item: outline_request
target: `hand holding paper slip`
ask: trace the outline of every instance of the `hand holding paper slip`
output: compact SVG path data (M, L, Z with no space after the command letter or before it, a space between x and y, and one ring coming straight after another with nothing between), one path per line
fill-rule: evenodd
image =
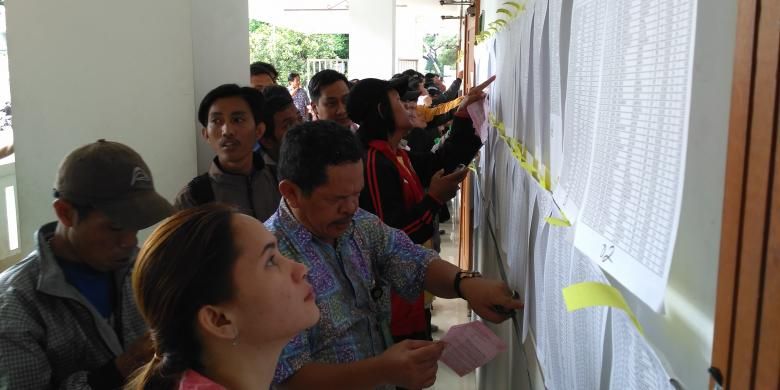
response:
M475 321L469 323L453 326L441 340L447 344L440 360L454 371L461 377L486 364L507 348L506 343L497 336L481 322Z
M473 122L474 128L483 143L487 140L488 132L488 119L487 114L488 110L487 105L487 99L481 100L483 101L467 106L468 113Z

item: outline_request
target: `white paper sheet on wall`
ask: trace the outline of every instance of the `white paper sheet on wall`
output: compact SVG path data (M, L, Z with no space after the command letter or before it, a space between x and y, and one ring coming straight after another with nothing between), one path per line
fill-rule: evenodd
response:
M551 226L549 230L544 268L544 281L542 302L539 303L544 307L543 317L544 337L541 341L544 345L545 357L543 364L546 386L551 389L563 389L568 387L558 385L563 385L571 374L567 369L567 356L575 347L569 320L570 316L566 309L561 290L568 285L569 277L571 270L571 254L573 248L569 240L571 235L571 228Z
M495 128L490 128L488 136L488 141L486 145L483 149L487 151L486 156L488 156L485 161L486 167L485 166L486 175L483 176L484 182L483 189L484 199L487 203L486 204L487 209L486 214L489 214L493 219L495 216L494 200L495 186L495 174L496 150L501 141Z
M482 44L487 47L488 55L488 59L487 72L488 76L497 75L497 70L498 66L496 56L496 42L495 38L491 38ZM497 105L499 101L498 96L501 94L497 93L501 88L502 82L500 80L491 84L490 88L491 94L489 92L490 112L495 114L497 111Z
M483 43L474 47L475 78L475 85L476 85L486 80L490 75L488 74L489 68L489 54L487 44Z
M500 249L505 254L508 249L508 244L505 239L506 221L509 208L509 204L507 196L507 192L511 187L510 164L511 156L506 145L502 143L498 144L496 156L496 169L495 192L494 196L496 200L495 202L497 210L494 221L496 222L495 227Z
M547 252L544 268L544 309L543 313L545 357L544 365L545 385L551 389L600 389L603 349L607 321L607 307L591 307L571 312L567 310L562 294L562 289L570 285L587 281L608 283L600 268L581 253L569 242L573 233L572 228L550 226L547 242Z
M576 221L584 200L590 168L595 128L598 111L598 100L604 29L607 21L606 12L608 0L583 0L575 2L572 13L571 32L571 42L569 56L564 129L564 149L565 157L560 181L554 192L556 202L571 222Z
M498 101L497 111L495 111L497 118L505 124L507 136L511 137L515 137L515 130L518 126L517 118L515 118L515 107L516 101L515 90L508 86L515 82L515 75L517 44L512 39L516 31L515 23L509 22L505 28L501 33L496 35L495 42L495 51L502 54L496 57L497 63L497 83L502 83L500 94L494 96Z
M570 25L561 23L563 7L571 7L571 1L549 0L548 6L547 47L548 70L545 74L549 77L548 125L549 129L547 154L544 158L545 164L549 167L551 176L550 181L553 190L557 188L563 167L563 102L564 90L562 84L561 57L563 51L568 50L568 46L562 47L562 36L568 37Z
M572 334L574 342L574 348L568 355L569 360L568 364L571 375L567 378L571 381L562 388L602 389L601 382L604 346L608 314L608 308L604 306L595 306L569 312L572 328ZM572 264L569 285L585 282L609 283L600 268L578 250L574 248L572 252Z
M610 389L619 390L664 389L676 389L671 385L669 376L655 352L648 344L644 337L637 331L627 314L620 310L612 310L611 315L612 353L612 362L610 378Z
M527 174L518 164L516 160L512 158L513 169L513 186L509 189L511 206L509 213L508 222L513 228L507 238L508 243L507 260L509 267L507 274L510 287L518 291L523 295L526 287L526 276L528 269L528 253L530 225L528 214L528 205L532 200L529 195L534 182L528 179Z
M530 291L526 304L530 303L534 306L526 310L528 320L524 325L523 335L527 336L529 330L533 332L535 343L537 357L540 365L545 368L546 354L546 347L547 333L544 322L545 318L546 303L544 293L544 269L547 257L546 249L551 226L542 221L538 225L537 241L534 244L534 255L531 263L529 267L529 274Z
M534 141L533 150L534 163L537 169L543 168L541 162L547 159L549 134L548 128L549 124L549 56L547 50L542 49L547 47L546 24L548 0L536 0L534 7L532 58L531 56L533 81L532 86L533 99L531 99Z
M533 244L529 252L529 264L526 276L526 288L523 295L525 308L522 330L522 339L524 342L531 327L538 341L543 339L541 332L543 327L540 321L543 317L542 312L544 306L540 304L543 294L543 274L547 243L547 236L548 232L546 220L552 213L554 205L551 195L533 182L529 189L529 197L533 200L528 204L530 217L529 222L530 228L535 230Z
M513 160L510 155L505 154L506 164L506 176L504 176L504 185L501 200L505 205L502 209L501 214L498 219L499 225L497 226L499 239L502 241L502 248L505 256L508 255L511 241L515 237L511 235L511 230L516 230L518 224L510 220L511 209L514 207L513 202L513 190L514 185L516 164Z
M519 65L517 66L519 78L518 104L520 118L517 120L522 136L516 137L528 148L534 145L531 112L532 107L530 100L534 97L531 88L534 85L529 83L531 75L531 57L534 10L534 5L535 1L528 1L525 5L525 10L517 19L518 33L520 37L520 44L516 47L520 50L519 57Z
M577 229L575 245L653 309L661 311L677 232L685 171L695 19L695 0L676 0L656 1L629 0L613 2L607 13L605 43L600 85L601 89L588 188Z

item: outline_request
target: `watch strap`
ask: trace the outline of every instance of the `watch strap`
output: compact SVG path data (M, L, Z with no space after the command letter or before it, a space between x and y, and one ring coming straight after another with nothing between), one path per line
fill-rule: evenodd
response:
M481 277L481 273L474 271L460 271L456 273L453 283L454 290L459 298L465 299L462 293L460 286L462 280L475 277Z

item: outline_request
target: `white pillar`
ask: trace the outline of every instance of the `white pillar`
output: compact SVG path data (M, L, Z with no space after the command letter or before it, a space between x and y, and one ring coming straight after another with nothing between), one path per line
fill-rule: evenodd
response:
M194 101L196 113L201 100L209 91L221 84L234 83L244 86L249 85L249 59L248 4L247 0L221 0L217 2L209 0L192 0L192 37L194 77ZM208 144L199 136L202 126L194 119L196 126L197 163L199 173L206 172L215 154Z
M396 0L352 0L349 5L349 9L351 25L349 46L350 58L348 78L364 78L371 77L385 79L390 78L395 71L396 64L395 45L395 10Z
M248 83L247 1L225 0L207 10L205 0L146 0L124 1L83 0L75 2L26 0L7 2L7 17L11 88L14 117L18 206L20 221L21 251L28 252L32 247L32 234L41 224L55 219L51 206L53 185L58 165L67 153L78 146L103 138L126 143L141 154L152 171L158 191L169 200L198 172L197 157L198 130L193 126L196 116L196 105L206 91L223 82Z

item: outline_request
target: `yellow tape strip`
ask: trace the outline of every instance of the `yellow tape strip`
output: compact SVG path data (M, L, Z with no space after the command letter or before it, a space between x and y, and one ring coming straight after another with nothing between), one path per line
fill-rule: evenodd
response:
M550 225L560 227L571 227L571 223L568 220L564 219L557 218L551 217L547 217L544 221Z
M551 173L549 167L544 166L544 174L542 183L543 187L548 191L551 191L551 182L550 184L551 178Z
M598 306L607 306L623 310L629 316L639 332L643 334L643 330L641 325L619 291L613 287L606 284L595 282L583 282L563 288L562 291L567 308L569 312L589 307Z

